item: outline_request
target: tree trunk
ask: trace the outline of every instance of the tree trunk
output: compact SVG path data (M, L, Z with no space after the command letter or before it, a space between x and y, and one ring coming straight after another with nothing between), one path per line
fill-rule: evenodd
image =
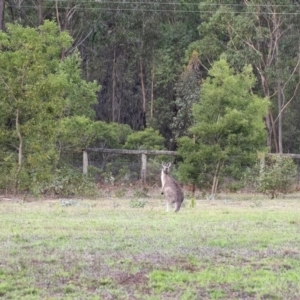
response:
M283 104L282 101L282 93L283 93L280 76L280 69L279 46L278 42L280 37L279 26L276 26L275 36L274 46L275 48L275 60L277 72L277 103L279 115L278 116L278 152L282 154L283 153L282 138L282 123L283 115L281 112ZM275 13L273 16L273 21L275 25L279 23L277 19L277 15Z
M277 139L277 135L275 125L275 121L274 123L273 116L271 110L269 112L270 120L272 125L271 126L274 139L275 152L278 153L279 153L279 151ZM271 151L271 148L270 149Z
M283 153L282 136L282 125L283 113L280 113L278 116L278 151L281 155ZM278 91L277 93L278 107L278 111L280 112L282 108L282 89L280 79L278 78L277 86Z
M21 24L22 22L22 12L21 5L23 1L24 0L18 0L18 4L17 6L18 10L17 8L18 14L18 23Z
M121 116L122 100L122 93L118 99L118 111L117 122L120 123L121 123ZM123 82L121 82L120 85L120 89L122 92L123 88Z
M112 117L112 122L115 122L115 91L116 82L115 69L116 52L116 50L114 47L113 57L112 80L112 104L111 108L112 110L112 114L111 119Z
M5 0L0 0L0 31L4 31L4 14L5 4Z
M265 122L267 131L267 147L269 150L269 152L271 152L272 142L272 135L274 135L274 141L275 149L278 149L277 141L276 136L276 131L274 125L271 109L269 109L269 111L265 118ZM270 99L270 92L269 87L268 80L267 76L264 75L264 72L261 66L257 65L256 67L260 75L260 77L263 89L264 95L267 99Z
M271 112L272 111L269 111L269 112L266 116L265 123L266 121L267 133L267 146L270 152L271 149L272 135ZM269 99L270 99L269 86L268 88L267 78L261 74L261 80L264 92L265 97Z
M217 192L218 184L218 180L221 167L221 163L222 162L218 161L214 176L213 181L211 192L211 195L215 195Z
M55 6L56 14L57 22L60 32L61 30L60 19L59 15L58 4L58 0L55 0Z
M141 82L142 96L142 118L144 130L146 127L146 99L144 83L143 68L143 64L141 59L140 62L140 78Z
M43 5L43 0L38 0L37 6L38 14L38 21L39 25L42 25L43 23L43 15L42 11Z
M19 113L20 115L19 109L17 109L16 114L16 119L15 124L18 138L19 142L18 153L18 167L16 173L14 185L14 194L16 194L18 187L18 180L19 174L21 170L22 166L23 148L23 141L22 136L20 131L19 122Z
M154 73L155 75L154 70L154 65L151 72L151 98L150 102L151 100L150 105L150 117L152 121L153 115L154 98Z
M217 174L215 174L213 179L213 183L211 191L211 195L215 195L217 190L218 183L218 179Z

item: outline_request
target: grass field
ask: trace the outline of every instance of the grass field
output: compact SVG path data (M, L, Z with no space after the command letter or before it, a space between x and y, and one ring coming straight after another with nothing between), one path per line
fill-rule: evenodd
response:
M13 201L0 201L0 298L7 299L184 299L300 299L300 201L294 194L293 199L268 200L254 196L243 200L233 197L210 201L202 200L196 201L196 207L190 208L190 200L186 200L185 205L179 213L166 213L162 204L162 200L148 199L144 207L138 202L118 199L100 200L68 200L38 201L26 203Z

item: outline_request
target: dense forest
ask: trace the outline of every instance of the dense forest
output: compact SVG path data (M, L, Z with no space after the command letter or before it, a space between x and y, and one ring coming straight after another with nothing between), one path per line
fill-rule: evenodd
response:
M61 159L67 160L71 155L63 156L68 150L77 151L85 147L140 148L178 150L182 164L179 169L179 175L183 181L200 186L212 185L212 192L216 192L218 179L222 175L239 177L237 169L249 167L257 158L257 152L290 153L300 153L300 105L300 2L289 0L253 1L219 0L129 0L0 0L0 164L6 175L0 181L0 189L13 190L30 190L37 193L49 190L55 173L60 179L70 172L61 169Z

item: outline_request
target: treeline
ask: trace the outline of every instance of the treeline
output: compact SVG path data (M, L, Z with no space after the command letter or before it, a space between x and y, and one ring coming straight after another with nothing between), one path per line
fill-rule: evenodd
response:
M32 190L35 182L41 182L37 192L49 189L49 182L53 182L51 175L60 169L63 152L91 146L102 147L136 147L165 148L181 152L179 175L186 182L202 187L208 185L216 192L220 175L239 177L238 168L254 165L258 152L299 153L300 101L299 95L300 77L300 4L296 1L193 1L144 1L34 0L22 1L0 0L1 43L0 48L1 88L0 92L1 118L0 125L1 163L6 175L0 187L12 190Z
M113 1L67 0L48 1L43 0L35 1L5 1L5 22L16 22L24 26L37 27L47 20L57 21L60 31L68 31L73 39L72 46L64 51L62 55L67 56L78 48L82 61L81 67L83 77L88 81L96 80L101 87L97 97L97 102L94 106L97 120L127 124L134 130L141 130L147 127L153 127L160 130L166 140L166 147L174 149L174 145L172 123L179 109L175 101L177 96L176 85L180 83L180 76L183 71L188 56L185 55L188 45L199 37L197 28L199 24L198 1L178 2L171 3L167 1L137 1L133 2Z

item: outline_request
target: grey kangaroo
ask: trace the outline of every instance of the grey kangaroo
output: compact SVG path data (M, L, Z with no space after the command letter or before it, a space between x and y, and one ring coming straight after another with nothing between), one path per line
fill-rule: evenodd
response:
M169 171L171 164L172 163L162 163L162 167L161 176L162 187L161 194L165 194L166 199L167 201L167 205L166 210L169 211L169 205L174 203L175 205L175 212L178 212L184 199L184 194L182 189L178 182L176 182L174 178L173 178L169 175Z

